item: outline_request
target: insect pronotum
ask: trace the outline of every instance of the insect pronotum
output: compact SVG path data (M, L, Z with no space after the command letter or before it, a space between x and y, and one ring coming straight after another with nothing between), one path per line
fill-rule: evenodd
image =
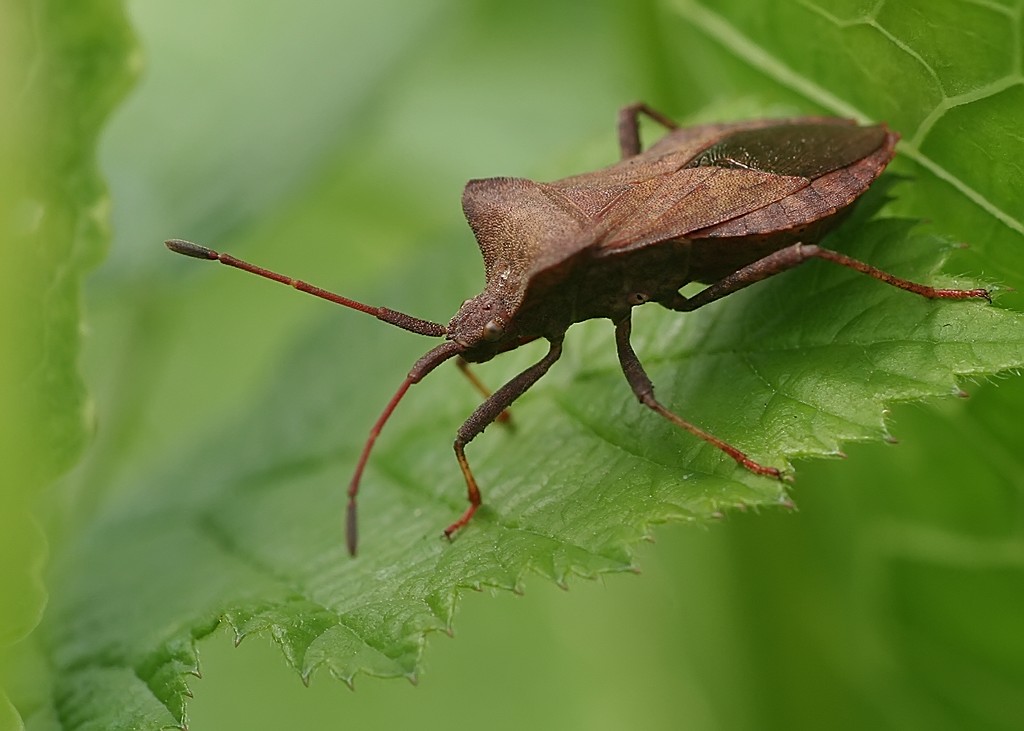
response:
M371 429L349 484L346 526L348 552L355 556L357 545L356 501L363 472L378 435L406 391L442 363L454 357L486 397L457 431L453 448L467 487L469 507L443 531L448 538L467 524L481 503L481 494L464 451L468 444L546 373L561 354L564 334L572 324L596 317L612 320L620 365L637 399L663 418L720 449L750 472L780 478L780 470L763 464L667 409L654 395L654 388L630 344L631 309L649 302L687 313L810 259L828 260L923 297L954 299L990 298L985 289L939 289L903 279L816 244L842 217L891 161L898 136L884 125L861 126L850 120L818 117L754 121L680 128L669 118L641 103L621 109L618 127L622 161L607 168L547 183L503 177L469 181L462 195L463 210L480 246L485 265L485 290L464 302L447 326L382 307L370 306L190 242L174 239L165 243L175 253L220 262L368 314L410 332L445 339L416 362ZM539 338L549 341L546 355L491 394L470 373L466 364L483 362ZM646 151L641 149L638 121L643 113L670 131ZM710 285L689 298L679 292L689 281Z

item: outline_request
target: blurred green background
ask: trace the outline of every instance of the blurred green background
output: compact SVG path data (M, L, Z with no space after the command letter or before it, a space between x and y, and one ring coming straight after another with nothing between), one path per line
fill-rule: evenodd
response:
M108 257L86 283L84 369L100 427L84 460L60 488L73 510L55 520L71 530L111 497L234 419L261 391L310 311L306 299L170 257L159 243L169 235L199 240L356 297L386 288L387 273L447 236L458 236L468 259L476 256L458 206L466 179L501 174L548 179L614 160L616 109L638 98L683 119L860 110L898 122L911 102L891 98L887 82L834 89L824 49L792 45L823 19L838 25L870 10L855 2L752 2L702 6L690 2L381 0L374 2L141 2L127 4L144 60L144 74L104 130L98 159L110 188L114 234ZM972 398L894 408L891 420L900 445L852 445L844 462L802 462L794 493L799 513L730 514L720 527L664 527L636 558L643 574L574 584L565 592L535 577L523 596L469 594L460 606L453 639L431 634L419 685L359 677L354 692L320 672L306 689L266 638L249 638L235 649L224 631L200 643L202 679L191 682L190 729L456 727L522 728L1022 728L1024 713L1024 478L1020 456L1024 386L1014 378L966 386ZM958 94L1022 71L960 57L957 31L1006 27L1019 52L1024 4L1007 2L1003 12L977 3L905 3L887 19L850 24L849 42L866 50L897 37L942 81L942 93ZM1005 246L973 247L950 266L1020 287L1020 234L997 222L959 232L955 220L935 227L967 240L997 240ZM386 305L441 320L450 315L443 293L398 292ZM796 82L777 71L780 50L732 40L730 34L788 45L787 68L803 62ZM194 372L198 352L231 378ZM213 310L231 327L203 327ZM394 356L411 363L419 343ZM479 279L479 264L470 262L465 279ZM901 171L919 171L911 154Z

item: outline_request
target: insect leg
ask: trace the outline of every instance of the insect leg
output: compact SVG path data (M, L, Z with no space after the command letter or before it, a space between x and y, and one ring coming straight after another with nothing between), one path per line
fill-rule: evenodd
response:
M491 397L492 392L471 369L469 362L460 356L456 360L456 365L469 381L474 388L486 399ZM511 429L513 425L511 421L511 417L510 412L506 410L500 413L495 419L495 421Z
M733 446L688 422L666 408L655 398L653 385L630 344L631 320L629 316L616 324L616 345L621 366L626 378L639 401L675 425L706 441L724 452L749 471L757 474L780 478L781 474L778 469L761 465Z
M444 536L450 538L452 534L467 524L482 502L480 492L465 455L464 449L467 444L480 433L549 370L552 364L560 357L562 350L562 337L550 340L549 351L542 359L519 374L487 398L459 428L454 444L455 453L467 485L467 493L470 504L461 517L444 530Z
M686 312L692 311L757 282L792 268L812 258L819 258L842 265L873 277L886 283L928 298L964 299L977 298L991 299L986 289L940 289L900 278L840 253L814 245L797 243L773 253L742 268L713 284L689 298L677 294L674 298L658 302L669 309Z
M635 103L620 109L618 121L618 133L621 155L623 159L634 156L640 153L642 149L639 132L639 117L642 113L670 130L678 129L678 124L667 116L653 109L644 103Z
M809 255L842 265L868 275L888 284L930 299L962 299L983 298L991 303L991 297L989 291L983 288L969 289L951 289L937 288L900 278L855 259L834 251L815 246L805 248L815 250Z

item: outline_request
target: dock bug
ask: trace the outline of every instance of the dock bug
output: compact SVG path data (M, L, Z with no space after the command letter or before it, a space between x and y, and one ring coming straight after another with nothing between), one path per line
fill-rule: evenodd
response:
M940 289L905 280L815 243L837 223L891 161L898 136L883 124L863 126L846 119L811 117L683 127L642 103L623 108L619 117L620 162L600 170L546 183L507 177L472 180L466 186L461 201L485 262L485 289L464 303L446 326L389 309L366 305L190 242L174 239L165 244L176 253L220 262L368 314L405 330L445 340L416 362L370 431L348 488L347 546L353 556L357 546L356 498L363 472L378 434L407 390L444 362L455 357L468 375L467 363L480 363L539 338L549 341L548 351L542 358L491 394L473 377L472 381L487 397L458 429L453 448L467 487L469 506L443 533L449 537L467 524L481 503L481 494L465 454L465 447L549 370L561 354L564 334L573 323L605 317L614 324L618 358L629 385L640 402L675 425L712 444L752 473L780 478L779 469L761 464L740 450L676 415L655 398L653 386L630 344L632 308L651 302L679 312L690 312L811 259L824 259L923 297L952 299L989 298L986 289ZM670 130L648 150L641 150L638 121L642 113ZM679 292L690 281L709 285L689 298Z

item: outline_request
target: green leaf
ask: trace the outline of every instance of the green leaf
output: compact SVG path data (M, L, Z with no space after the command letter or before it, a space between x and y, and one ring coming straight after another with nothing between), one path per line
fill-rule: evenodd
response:
M59 581L65 593L54 601L48 640L67 696L124 678L124 693L142 683L180 720L184 673L195 667L189 644L225 617L239 637L268 630L304 678L321 666L348 682L356 672L415 677L425 630L449 628L459 587L519 588L531 570L555 580L630 568L629 548L658 521L704 521L728 506L777 504L785 499L778 482L750 477L717 452L667 427L635 405L610 357L600 356L610 333L590 331L570 342L586 350L563 374L562 383L541 385L516 412L517 434L492 434L471 452L488 505L451 546L438 539L440 531L461 509L458 475L443 438L473 401L451 378L421 384L396 425L390 425L366 479L362 508L364 540L360 559L346 558L341 532L344 472L354 463L362 434L348 420L369 421L350 380L317 362L342 363L351 358L351 343L332 336L333 322L298 345L278 375L280 386L236 426L112 511L87 532ZM1020 318L984 304L924 302L851 273L821 266L782 277L686 323L668 314L645 318L640 347L671 404L757 455L830 453L844 440L884 436L883 402L949 393L956 388L952 373L993 371L1020 363ZM939 261L942 242L910 232L903 221L880 221L848 231L844 248L897 272L926 276ZM103 597L132 597L114 608ZM348 364L353 382L364 364ZM111 664L133 672L112 675ZM371 369L376 342L365 357Z
M800 0L778 4L729 0L712 4L686 0L669 0L667 17L679 42L669 47L685 56L678 63L699 93L686 95L686 105L694 108L707 98L750 96L762 103L812 105L824 112L870 120L885 120L903 135L897 169L908 171L916 183L899 198L900 210L932 221L938 230L971 244L968 254L957 258L993 277L1010 279L1015 273L1015 251L1024 236L1024 225L1011 181L1018 178L1022 149L1013 120L1024 106L1019 53L1021 41L1019 2L980 4L916 1L874 4L848 0Z
M343 545L344 486L370 424L426 343L351 312L335 312L222 269L183 280L190 262L158 260L174 279L138 284L122 260L104 272L106 288L93 297L113 358L92 357L113 425L79 484L98 506L56 561L54 599L39 640L53 673L52 695L34 707L37 725L156 728L184 722L187 675L196 670L194 643L225 621L238 637L269 633L304 680L319 668L349 682L356 673L417 677L427 631L448 629L462 588L496 587L520 590L532 572L556 581L633 568L633 548L658 522L706 523L730 507L789 504L779 483L749 476L721 454L638 407L617 368L608 323L588 323L572 330L563 362L515 407L516 432L493 428L468 448L487 505L450 546L438 534L466 505L449 439L478 400L453 369L443 369L415 387L387 426L363 483L361 556L351 561ZM165 236L256 238L255 247L223 247L323 284L365 300L443 320L479 283L480 261L456 211L457 180L504 171L551 177L612 161L612 129L602 153L586 148L603 125L563 123L562 110L588 120L606 100L564 99L581 57L598 62L627 32L609 2L587 26L538 2L515 11L443 12L422 21L434 34L379 35L417 54L340 112L287 113L297 119L346 120L361 133L336 151L321 137L322 169L305 184L267 192L257 164L241 154L224 166L233 182L194 186L187 158L168 154L154 200L183 196L181 229L158 211L126 222L154 249ZM961 375L980 377L1024 364L1024 324L1002 295L995 304L928 302L828 264L813 263L687 317L643 308L635 325L637 350L668 405L767 463L837 453L843 443L885 439L887 403L957 393ZM748 113L850 111L894 122L909 142L900 163L910 180L894 188L890 211L930 219L930 230L896 217L865 219L884 202L878 192L829 244L904 277L967 286L942 271L989 271L1000 243L1020 236L1003 212L1012 178L972 179L954 167L962 136L937 143L924 122L958 86L928 100L912 72L928 54L910 53L878 22L846 22L837 9L799 3L673 4L666 6L660 39L618 53L639 68L658 66L673 94L689 93L680 77L691 73L727 97L750 97ZM542 355L533 345L479 370L488 383L500 383ZM463 128L450 117L458 99L495 101L500 110ZM539 27L549 29L540 49L525 59L508 40ZM981 154L1004 160L1018 142L992 134ZM125 180L140 166L126 144L111 155ZM236 188L239 207L217 222L201 203L220 210ZM462 143L451 155L434 152L431 143L454 137ZM774 594L751 579L751 594L769 606ZM966 256L935 230L971 241ZM799 465L801 504L809 490L803 473L826 467ZM740 569L770 562L751 548ZM309 154L282 178L303 179ZM667 65L658 60L685 47L693 54ZM506 58L478 71L466 59ZM241 203L250 192L274 208ZM1013 282L1009 262L992 275ZM829 478L854 468L832 462ZM458 89L435 79L458 73ZM976 83L978 73L958 75L959 84ZM531 92L508 93L528 77ZM965 211L965 223L949 224L954 211ZM583 163L563 169L569 155Z
M40 620L48 597L41 576L49 545L33 511L44 487L76 462L92 430L85 388L78 370L81 333L80 282L86 271L97 262L109 236L107 216L110 203L95 164L95 147L101 124L132 79L132 40L117 3L94 1L58 9L34 3L6 4L0 14L0 165L0 404L0 463L4 464L0 492L0 629L0 656L28 635ZM20 719L0 687L0 727L20 726Z

